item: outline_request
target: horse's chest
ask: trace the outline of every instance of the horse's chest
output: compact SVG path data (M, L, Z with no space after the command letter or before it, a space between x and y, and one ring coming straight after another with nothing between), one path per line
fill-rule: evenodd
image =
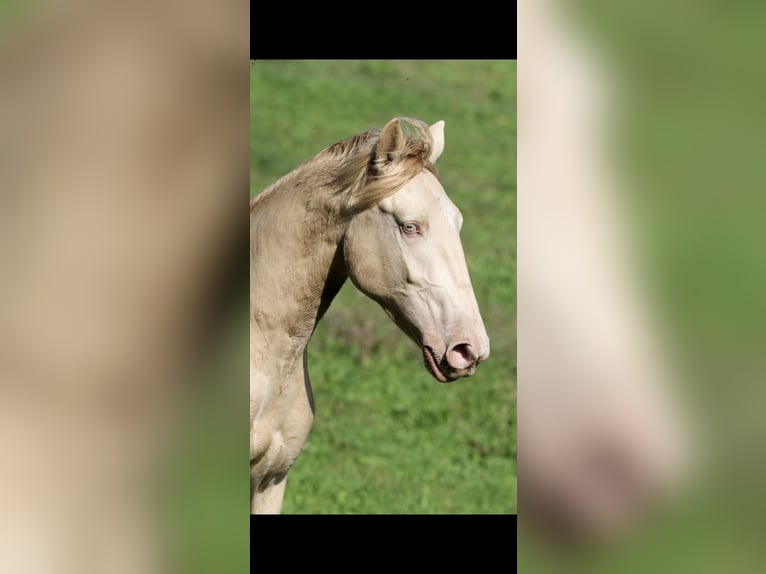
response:
M270 484L279 482L288 472L304 447L313 422L313 413L303 390L303 396L291 397L289 393L275 396L251 422L251 474L264 488Z
M256 428L254 432L255 450L255 463L251 471L263 489L271 483L276 483L282 480L294 463L304 446L310 430L310 422L300 425L291 425L289 429L279 428L269 430Z

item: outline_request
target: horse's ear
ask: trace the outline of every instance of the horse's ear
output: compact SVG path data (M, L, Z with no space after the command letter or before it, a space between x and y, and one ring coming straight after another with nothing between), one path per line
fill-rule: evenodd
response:
M433 140L433 144L429 158L429 160L433 165L443 152L445 144L444 135L444 130L445 122L441 120L428 127Z
M394 118L386 124L381 133L376 153L376 159L379 165L387 163L393 159L390 154L401 147L401 143L404 136L401 129L399 118Z

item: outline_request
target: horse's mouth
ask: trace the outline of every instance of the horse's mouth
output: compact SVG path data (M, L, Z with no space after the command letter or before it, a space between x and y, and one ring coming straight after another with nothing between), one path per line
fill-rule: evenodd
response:
M423 349L424 364L429 373L440 382L445 383L453 381L460 377L455 374L450 372L445 372L439 367L440 362L437 358L433 349L428 346L424 346Z

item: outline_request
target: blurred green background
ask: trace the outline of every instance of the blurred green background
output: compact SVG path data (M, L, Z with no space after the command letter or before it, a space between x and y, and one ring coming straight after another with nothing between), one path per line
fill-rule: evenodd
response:
M437 163L445 190L465 215L462 241L478 302L491 340L491 357L473 377L443 386L425 372L420 351L389 321L381 309L347 282L316 331L309 348L309 370L315 395L316 418L308 443L289 476L283 513L516 513L516 355L515 351L516 213L516 61L251 61L250 185L252 195L332 143L372 127L381 127L394 116L413 116L430 124L445 119L446 149Z

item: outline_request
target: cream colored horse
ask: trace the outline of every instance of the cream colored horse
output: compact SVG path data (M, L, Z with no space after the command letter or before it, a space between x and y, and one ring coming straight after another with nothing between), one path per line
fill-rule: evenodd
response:
M288 471L302 450L313 422L314 404L307 368L307 346L315 327L348 276L361 291L380 304L392 320L422 349L426 370L443 383L473 374L477 364L489 356L489 341L472 288L459 236L463 218L440 184L434 164L444 149L444 121L429 127L418 119L394 118L381 130L370 130L330 146L257 195L250 204L251 247L250 422L251 513L280 513Z

